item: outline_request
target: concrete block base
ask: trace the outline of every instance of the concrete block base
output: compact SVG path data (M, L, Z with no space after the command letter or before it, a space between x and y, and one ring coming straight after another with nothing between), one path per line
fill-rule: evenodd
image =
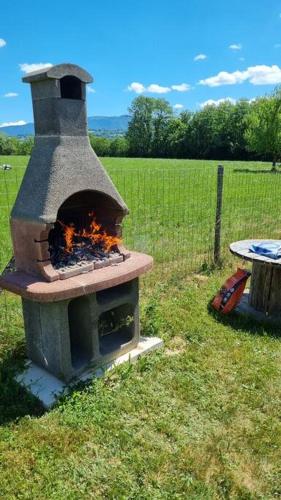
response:
M85 372L70 383L67 384L31 361L28 361L25 371L16 376L17 382L28 390L36 397L40 400L45 408L49 408L53 406L61 395L66 394L73 389L78 382L85 381L95 378L100 378L108 371L123 363L127 362L134 363L139 357L163 346L163 342L160 338L154 337L140 337L140 341L136 347L129 352L119 356L114 360L107 363L99 367L94 367Z
M27 357L38 366L65 382L69 382L83 373L91 366L98 366L113 360L135 348L138 344L140 336L139 315L139 281L137 277L134 280L90 294L71 299L62 300L57 302L39 302L23 299L23 309L27 349Z

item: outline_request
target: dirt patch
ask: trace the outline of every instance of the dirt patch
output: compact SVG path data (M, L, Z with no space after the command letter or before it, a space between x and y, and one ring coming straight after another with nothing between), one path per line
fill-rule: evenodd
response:
M182 338L178 336L172 338L170 342L168 347L165 350L165 354L168 356L173 356L182 354L185 352L187 345L186 341Z

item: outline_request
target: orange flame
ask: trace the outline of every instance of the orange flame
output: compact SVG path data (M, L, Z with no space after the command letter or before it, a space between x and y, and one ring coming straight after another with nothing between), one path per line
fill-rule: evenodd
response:
M120 244L122 239L117 236L110 235L104 230L103 230L101 225L96 222L93 211L88 214L91 219L89 225L89 229L84 228L81 230L76 231L74 224L67 225L58 220L63 229L65 241L65 252L71 253L73 249L73 245L82 246L82 242L74 243L74 236L85 238L89 238L93 244L98 244L102 246L103 250L107 253L116 245Z
M71 226L66 226L64 230L64 233L66 245L66 251L69 253L71 253L73 245L73 239L75 234L75 230L74 226L70 225Z
M71 253L73 246L73 239L76 233L75 232L75 228L73 224L71 224L68 226L66 225L62 222L58 220L59 223L63 228L65 240L65 250L67 253Z

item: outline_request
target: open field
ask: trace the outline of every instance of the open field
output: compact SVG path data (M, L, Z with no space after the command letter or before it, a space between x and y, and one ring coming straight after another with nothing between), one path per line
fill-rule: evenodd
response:
M126 202L132 214L126 218L124 226L124 237L128 247L153 254L157 262L182 263L183 269L193 269L204 262L210 263L212 258L214 222L216 202L216 161L183 160L132 159L124 158L103 158L103 162ZM230 241L248 237L279 237L281 230L279 219L279 195L281 184L281 175L258 173L264 170L270 170L270 164L258 162L226 162L225 166L222 223L223 248L226 249ZM2 157L0 163L12 164L12 170L0 171L0 200L1 214L0 237L5 241L9 240L8 216L27 163L27 157L12 156ZM0 267L4 265L11 251L10 245L5 245L0 247ZM255 171L246 173L247 169Z
M233 315L223 320L209 311L208 303L223 281L234 268L234 259L228 256L227 245L231 240L252 237L280 237L281 228L279 206L281 176L267 173L242 173L235 169L270 170L270 164L225 162L224 203L222 220L225 267L220 270L209 271L212 257L217 162L104 158L104 163L132 212L125 224L125 240L128 247L150 252L156 257L155 270L150 279L146 279L142 294L142 330L145 335L160 335L165 341L165 349L142 359L134 366L125 365L101 380L77 388L72 395L62 400L54 410L45 414L39 404L15 384L12 377L24 360L24 344L20 301L7 293L0 298L0 498L111 499L168 499L172 498L205 499L229 498L246 499L281 498L281 430L280 413L281 393L280 344L279 329L258 324ZM0 265L4 266L11 252L8 234L8 215L27 161L24 157L0 157L0 163L10 163L14 169L4 172L0 170L1 242Z

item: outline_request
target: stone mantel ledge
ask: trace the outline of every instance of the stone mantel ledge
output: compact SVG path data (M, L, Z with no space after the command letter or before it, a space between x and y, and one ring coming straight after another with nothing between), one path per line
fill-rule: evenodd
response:
M56 302L94 293L129 281L145 273L151 269L153 265L153 258L146 254L135 252L131 252L130 258L118 264L98 269L63 280L59 280L52 282L45 281L38 276L34 276L20 271L17 271L5 274L0 277L0 287L14 293L19 295L24 298L38 302Z

